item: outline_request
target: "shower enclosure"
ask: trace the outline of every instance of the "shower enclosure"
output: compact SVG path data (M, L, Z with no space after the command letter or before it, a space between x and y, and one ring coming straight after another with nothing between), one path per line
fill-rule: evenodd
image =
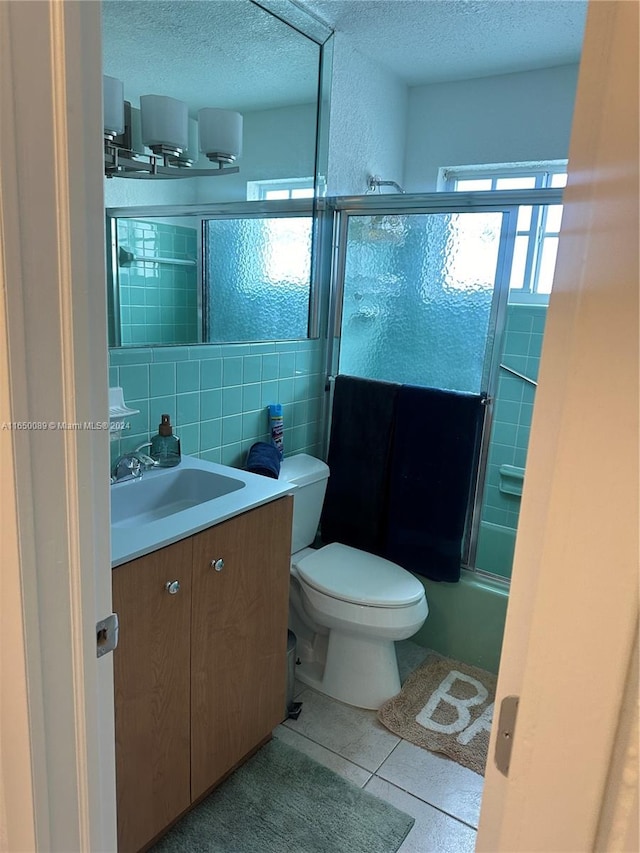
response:
M561 199L561 191L528 192L462 193L354 197L329 200L325 215L332 219L334 243L328 337L330 342L327 375L341 374L486 395L485 421L462 555L462 566L499 578L509 578L535 384L526 370L535 371L535 347L538 358L544 322L544 306L511 304L508 289L517 271L523 210L544 210Z
M505 581L510 575L545 315L544 305L511 303L534 253L532 222L556 220L563 190L559 189L388 195L149 208L110 209L108 216L110 343L116 346L216 344L231 347L250 343L266 362L261 372L229 373L231 388L225 392L227 426L243 424L237 445L262 438L265 403L279 401L285 405L290 440L288 451L321 452L322 433L328 438L329 418L325 381L338 373L485 395L484 427L462 553L463 566ZM221 417L219 410L207 409L210 418Z

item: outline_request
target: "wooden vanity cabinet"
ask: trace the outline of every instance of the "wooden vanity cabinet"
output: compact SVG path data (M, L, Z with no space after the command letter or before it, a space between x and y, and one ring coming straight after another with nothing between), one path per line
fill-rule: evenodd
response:
M193 539L192 644L191 710L192 714L191 765L191 790L195 800L226 773L281 722L284 717L291 525L290 501L284 498L197 534ZM222 558L225 565L216 570L215 565Z
M125 853L142 849L253 751L284 718L286 670L286 650L292 498L287 496L242 514L177 543L113 569L113 600L120 624L119 644L114 654L118 851ZM180 589L169 585L178 580Z
M190 724L188 700L190 687L190 646L192 539L186 539L116 568L112 573L113 606L119 620L119 642L114 654L116 778L119 851L137 851L190 806ZM165 584L179 582L179 591L171 593Z

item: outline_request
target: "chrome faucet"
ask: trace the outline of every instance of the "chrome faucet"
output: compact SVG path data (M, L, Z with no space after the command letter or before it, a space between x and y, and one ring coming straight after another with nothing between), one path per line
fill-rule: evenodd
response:
M152 444L148 442L142 444L133 451L122 455L117 458L112 467L110 480L111 484L128 479L138 479L142 478L144 471L157 466L158 463L146 454L141 451Z

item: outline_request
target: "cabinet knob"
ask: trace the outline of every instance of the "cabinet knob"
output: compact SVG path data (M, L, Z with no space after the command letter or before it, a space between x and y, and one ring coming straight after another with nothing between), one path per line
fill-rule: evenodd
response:
M224 567L224 560L221 558L217 559L213 559L210 564L211 567L215 569L215 571L220 572Z
M165 589L170 595L174 595L178 593L180 589L180 584L178 580L168 581L165 585Z

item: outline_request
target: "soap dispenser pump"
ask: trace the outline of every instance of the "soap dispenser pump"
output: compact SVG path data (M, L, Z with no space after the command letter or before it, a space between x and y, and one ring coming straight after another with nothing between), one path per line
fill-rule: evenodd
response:
M152 438L151 442L150 457L156 461L160 467L171 467L179 464L181 460L180 439L173 434L173 430L169 414L162 414L158 434Z

